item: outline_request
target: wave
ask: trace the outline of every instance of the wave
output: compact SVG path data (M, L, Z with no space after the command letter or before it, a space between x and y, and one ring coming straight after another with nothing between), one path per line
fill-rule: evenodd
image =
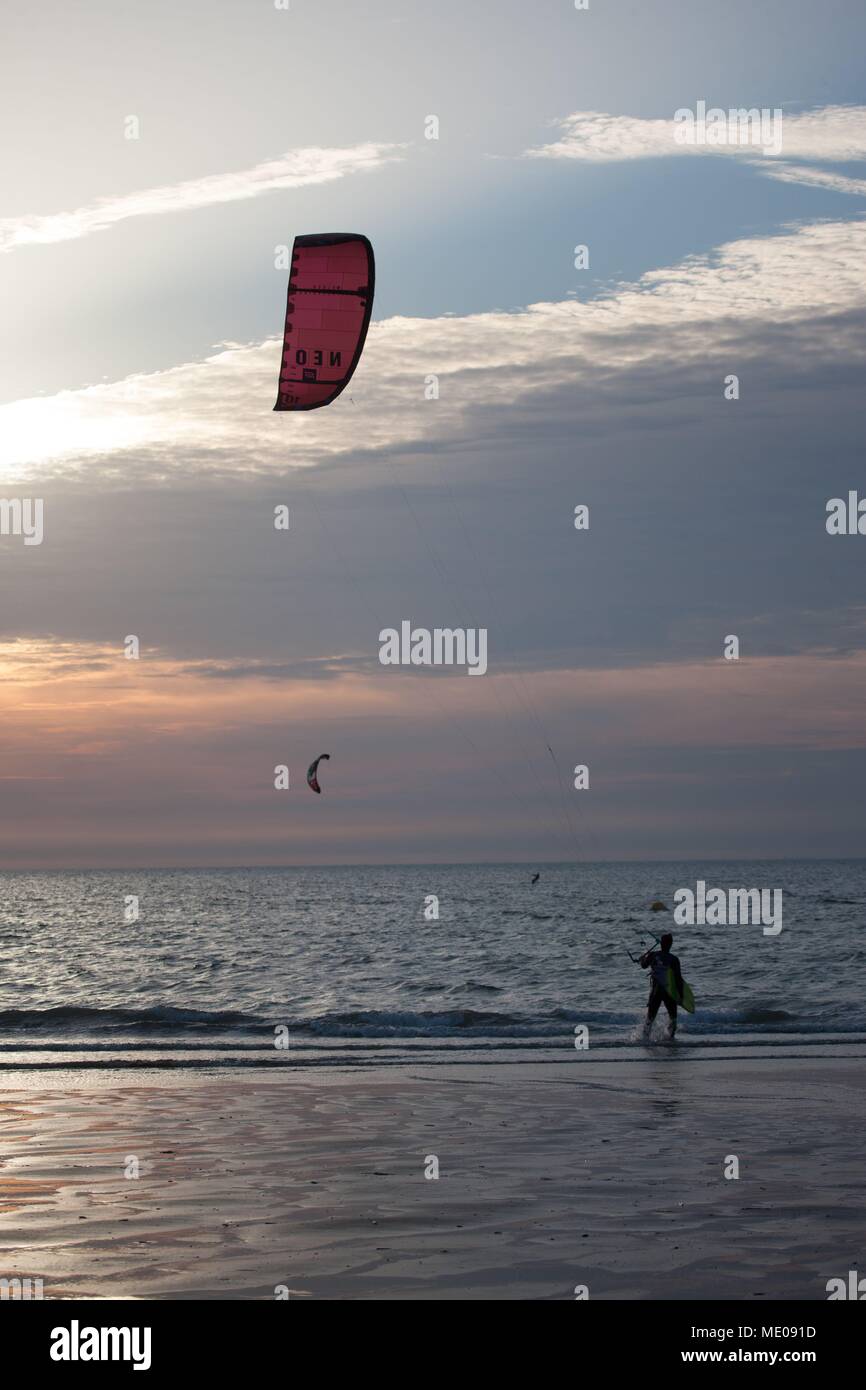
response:
M225 1009L211 1011L167 1005L143 1009L66 1006L44 1009L17 1009L0 1011L0 1035L7 1050L32 1038L43 1047L51 1042L61 1050L70 1040L97 1037L122 1044L138 1037L167 1039L183 1047L196 1039L247 1038L259 1042L272 1038L274 1027L286 1026L293 1037L312 1040L343 1039L490 1039L495 1041L567 1039L576 1025L586 1024L598 1039L613 1043L632 1032L643 1011L558 1008L539 1014L462 1007L436 1010L349 1010L295 1018L287 1007L273 1006L264 1014ZM726 1010L703 1008L693 1016L681 1015L683 1030L693 1035L772 1034L790 1036L817 1035L847 1037L866 1031L866 1018L821 1010L803 1017L780 1007L756 1006Z
M498 994L503 992L502 988L498 986L480 982L474 980L470 980L458 985L449 986L449 992L453 994L470 993Z
M68 1029L70 1025L89 1031L134 1029L151 1030L260 1028L268 1024L267 1020L232 1010L206 1011L189 1008L163 1005L148 1009L114 1008L103 1009L84 1006L60 1006L43 1010L33 1009L0 1010L0 1031L55 1028Z
M797 1020L795 1015L782 1009L755 1007L741 1010L739 1016L743 1023L751 1026L769 1023L777 1023Z
M474 1031L482 1035L511 1034L526 1027L532 1028L536 1021L519 1015L466 1008L432 1011L387 1011L367 1010L322 1015L316 1018L300 1020L289 1026L296 1032L325 1036L362 1037L389 1037L446 1036Z

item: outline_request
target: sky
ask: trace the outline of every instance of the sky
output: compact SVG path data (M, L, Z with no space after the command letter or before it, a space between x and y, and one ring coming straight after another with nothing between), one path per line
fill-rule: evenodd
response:
M13 131L0 198L0 502L42 501L42 543L0 533L0 865L5 868L860 856L866 797L866 536L827 534L827 501L866 489L862 398L866 337L866 11L856 0L662 3L456 3L212 0L48 3L10 17L0 60L0 117ZM283 249L300 233L362 231L376 248L376 297L366 350L348 390L326 410L273 413L286 297ZM487 629L488 672L381 665L379 632L407 620L416 626ZM674 116L699 106L767 110L776 144L682 145ZM327 750L319 798L305 787L306 765ZM274 529L278 506L289 507L289 530ZM126 636L139 637L140 658L126 659Z

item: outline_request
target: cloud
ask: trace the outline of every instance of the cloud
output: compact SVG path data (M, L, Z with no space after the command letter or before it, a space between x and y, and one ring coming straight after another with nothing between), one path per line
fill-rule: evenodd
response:
M700 145L679 144L676 139L677 123L672 119L649 119L586 111L571 114L559 122L560 138L554 142L524 151L527 157L601 163L682 155L733 155L760 162L764 172L771 172L763 151L756 144ZM781 152L786 158L820 162L866 161L866 106L830 106L801 113L783 114L781 118ZM768 149L766 157L773 158Z
M638 381L646 408L657 400L685 399L684 381L705 380L708 360L722 353L727 371L759 355L809 384L809 373L837 362L849 368L864 357L866 221L816 223L773 237L742 239L641 277L589 302L538 303L521 310L429 319L397 317L373 324L361 365L349 391L324 411L298 415L273 413L280 345L276 339L253 345L228 344L207 359L100 385L0 405L0 464L7 482L93 472L104 480L156 482L183 474L242 475L320 464L363 451L387 455L494 441L504 431L574 432L574 391L580 391L583 432L609 423L612 398L620 415L629 406L625 380ZM425 400L425 380L434 374L439 380L439 399Z
M762 167L762 174L780 181L821 188L854 196L866 197L866 179L857 179L833 172L813 168L803 165L795 165L773 162Z
M816 809L804 795L805 775L866 746L862 709L866 653L821 660L809 653L788 657L533 672L526 679L545 729L521 713L510 677L493 673L479 680L398 672L340 675L317 687L313 709L307 681L249 676L219 681L208 663L180 663L153 649L128 662L117 645L26 640L0 644L0 709L8 751L0 784L0 812L4 826L3 862L17 864L277 863L351 859L414 858L462 858L482 844L497 857L634 851L663 829L669 841L703 853L695 833L718 855L739 834L754 854L767 836L762 795L784 799L783 825L800 816L802 844L814 843ZM554 766L545 750L548 736L567 775L577 730L581 755L592 764L596 799L590 816L579 806L566 813ZM302 779L307 764L324 747L328 748L327 832ZM715 768L736 813L717 826L720 786L708 786L706 768ZM274 768L289 765L292 785L284 794L274 789Z
M532 158L578 160L585 162L602 163L667 156L695 152L677 144L674 139L675 125L673 119L649 119L611 115L598 112L584 111L571 114L558 122L561 134L557 141L524 151L525 156Z
M353 174L379 168L400 156L403 145L366 143L346 148L326 148L312 147L290 151L276 159L267 161L248 169L219 174L103 199L72 211L45 215L0 218L0 254L25 245L43 245L82 238L132 218L185 212L258 197L264 193L330 182Z
M554 726L570 727L576 712L594 746L642 748L651 740L664 747L775 747L813 749L866 748L862 703L866 649L839 654L816 649L783 656L759 656L728 663L724 658L569 667L541 667L526 675L533 696ZM37 729L62 729L65 750L75 751L79 732L96 728L121 753L135 724L155 738L176 737L188 729L222 735L229 726L287 728L296 717L310 721L309 678L302 662L280 667L244 660L179 659L157 648L142 647L140 660L126 660L123 645L27 636L0 642L0 704L5 716ZM477 682L467 681L465 674L384 668L375 661L364 671L354 658L339 658L316 689L316 725L378 716L389 723L421 717L447 731L455 719L464 722L483 743L507 749L507 741L486 726L512 716L509 699L516 699L512 672L494 666ZM436 689L432 707L427 709L424 693ZM526 714L524 686L517 707Z

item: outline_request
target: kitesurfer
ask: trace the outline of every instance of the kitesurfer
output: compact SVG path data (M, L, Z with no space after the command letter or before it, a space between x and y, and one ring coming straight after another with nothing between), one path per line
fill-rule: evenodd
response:
M671 951L673 938L671 933L664 933L660 938L659 949L652 948L644 953L639 959L640 966L651 971L651 985L643 1034L648 1037L660 1006L664 1004L669 1017L667 1036L672 1039L675 1035L677 1024L677 1001L667 992L668 972L672 970L674 985L679 999L683 996L683 980L679 959Z

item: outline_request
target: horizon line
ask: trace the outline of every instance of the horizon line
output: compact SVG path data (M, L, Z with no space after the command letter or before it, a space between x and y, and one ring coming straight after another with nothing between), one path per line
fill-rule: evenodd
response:
M386 861L343 861L330 863L278 864L199 864L177 865L166 864L130 865L97 865L85 866L65 865L14 868L0 865L0 874L55 873L243 872L359 868L443 868L466 867L513 867L517 868L644 864L662 865L671 864L780 863L866 863L866 856L841 855L833 856L755 855L687 858L577 859Z

